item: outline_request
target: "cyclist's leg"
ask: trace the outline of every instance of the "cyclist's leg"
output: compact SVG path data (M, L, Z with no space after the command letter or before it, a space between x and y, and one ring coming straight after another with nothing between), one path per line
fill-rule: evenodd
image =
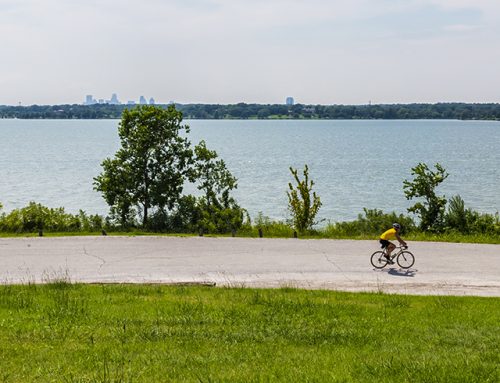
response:
M380 243L381 243L383 250L384 248L385 257L390 260L390 256L391 252L395 249L396 246L394 244L387 240L380 239Z
M392 242L389 242L388 246L387 244L387 251L386 249L387 257L388 258L390 258L392 252L396 247Z

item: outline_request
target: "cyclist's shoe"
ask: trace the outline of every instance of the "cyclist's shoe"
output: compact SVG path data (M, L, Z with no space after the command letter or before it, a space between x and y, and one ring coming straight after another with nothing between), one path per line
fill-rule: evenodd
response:
M394 260L393 262L390 257L385 257L387 261L388 264L393 265L394 264Z

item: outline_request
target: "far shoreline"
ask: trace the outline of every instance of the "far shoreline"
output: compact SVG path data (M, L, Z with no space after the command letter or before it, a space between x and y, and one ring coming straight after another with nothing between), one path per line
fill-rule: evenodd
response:
M500 103L456 103L444 103L380 104L348 105L336 104L330 105L294 104L249 104L245 103L231 104L151 104L163 108L174 107L183 113L183 118L189 120L360 120L427 120L500 121ZM133 109L141 104L103 104L90 105L74 104L16 106L0 105L0 118L37 119L119 119L125 109Z
M475 122L500 122L500 119L459 119L437 118L393 119L335 119L313 118L278 118L280 119L270 118L265 119L249 118L245 119L241 118L222 118L218 119L210 118L184 118L184 121L421 121L436 121ZM4 117L0 117L0 120L13 121L13 120L32 121L40 120L55 121L105 121L120 120L120 118L41 118L26 118Z

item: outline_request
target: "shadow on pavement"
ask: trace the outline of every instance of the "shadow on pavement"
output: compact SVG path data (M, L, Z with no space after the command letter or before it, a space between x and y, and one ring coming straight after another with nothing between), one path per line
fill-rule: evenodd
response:
M415 269L400 269L392 268L388 270L388 273L389 275L406 277L415 277L417 270Z

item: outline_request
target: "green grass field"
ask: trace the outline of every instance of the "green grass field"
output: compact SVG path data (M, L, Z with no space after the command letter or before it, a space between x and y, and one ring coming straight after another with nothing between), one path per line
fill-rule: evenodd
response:
M62 281L42 285L0 285L0 382L317 382L500 382L500 298L448 297L425 297L377 294L364 294L288 289L267 290L145 285L80 285Z

